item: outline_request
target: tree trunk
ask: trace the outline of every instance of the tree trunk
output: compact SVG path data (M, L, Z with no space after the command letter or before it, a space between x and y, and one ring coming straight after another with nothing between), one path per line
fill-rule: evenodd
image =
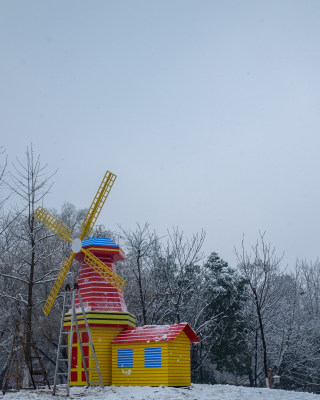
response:
M258 299L256 289L255 291L253 287L253 292L255 296L255 300L257 313L258 317L260 332L263 349L264 370L267 387L268 387L268 374L267 355L267 351L265 338L264 333L263 321L262 320L261 311Z
M142 281L141 266L140 262L141 256L141 251L139 248L138 252L137 261L138 279L139 290L141 306L142 313L143 323L145 326L147 324L146 309L144 296L143 292Z

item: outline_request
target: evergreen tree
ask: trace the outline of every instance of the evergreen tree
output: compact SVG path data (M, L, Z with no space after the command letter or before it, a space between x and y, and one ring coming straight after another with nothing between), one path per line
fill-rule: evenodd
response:
M246 281L233 268L229 267L228 263L219 257L217 253L212 252L204 266L206 270L206 276L208 280L208 288L211 299L210 305L207 309L207 320L211 314L216 314L215 324L215 328L212 334L212 339L214 343L211 353L211 362L216 365L217 370L229 372L239 375L243 375L247 373L247 366L246 331L246 323L242 316L242 308L245 301L245 297Z

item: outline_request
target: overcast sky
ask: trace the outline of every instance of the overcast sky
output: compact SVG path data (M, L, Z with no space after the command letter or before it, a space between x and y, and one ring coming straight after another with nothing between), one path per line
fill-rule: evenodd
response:
M16 157L23 159L27 146L33 143L34 150L51 172L59 167L51 193L43 206L59 209L65 200L81 208L88 208L106 170L114 172L118 177L98 222L115 230L119 223L126 229L147 222L162 236L169 227L178 226L188 236L203 229L207 232L204 249L207 255L214 250L234 266L234 247L240 248L243 233L248 247L254 243L260 231L266 231L266 238L276 247L278 254L285 252L284 262L293 265L297 257L315 260L320 254L320 112L320 1L258 1L171 0L161 1L0 0L0 111L1 145L6 149L11 163Z

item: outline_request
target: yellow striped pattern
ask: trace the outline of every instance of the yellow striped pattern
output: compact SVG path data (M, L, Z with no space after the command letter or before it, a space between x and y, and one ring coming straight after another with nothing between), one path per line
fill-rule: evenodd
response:
M191 366L190 355L190 341L186 334L182 331L175 340L168 342L169 346L169 377L168 386L190 386L191 382L191 371L190 364Z
M112 350L112 384L119 386L158 386L163 385L168 386L168 342L143 343L129 344L114 344ZM144 350L147 346L148 348L157 347L162 347L162 360L161 367L151 368L144 368ZM117 349L132 348L133 350L133 369L117 368Z
M144 342L132 344L114 344L112 347L112 384L120 386L188 386L191 384L190 373L190 342L186 334L182 331L175 340L149 343ZM157 368L144 368L144 348L162 347L162 366ZM117 368L117 349L133 348L133 369Z
M135 327L136 325L136 321L134 316L128 313L96 312L97 311L91 312L89 310L86 314L87 320L89 324L100 325L123 325L122 329L128 326ZM65 317L66 322L64 324L64 328L69 329L71 324L71 314L66 314ZM84 325L84 323L81 312L76 313L78 324ZM109 327L106 328L109 329Z
M98 360L103 382L106 385L112 385L112 348L111 343L120 332L121 332L122 328L109 328L95 327L91 329L94 346ZM92 380L99 380L97 375L94 371L92 374Z
M98 361L101 374L104 385L112 385L112 362L111 358L112 354L111 341L120 333L123 328L114 328L110 327L106 328L102 327L91 327L91 332L93 343ZM79 386L86 385L86 382L82 380L82 371L85 371L82 367L81 361L81 355L78 343L72 346L76 346L78 350L78 363L77 368L71 369L71 372L77 372L77 376L78 378L76 382L70 382L71 386ZM98 375L95 371L89 371L89 380L94 381L99 381ZM94 359L89 358L89 369L95 368ZM89 348L89 355L92 355L90 347Z

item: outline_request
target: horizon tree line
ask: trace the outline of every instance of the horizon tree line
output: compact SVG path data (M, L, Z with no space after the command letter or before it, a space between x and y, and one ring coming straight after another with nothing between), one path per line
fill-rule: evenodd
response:
M282 266L282 259L266 240L265 234L259 234L256 244L248 250L243 241L241 248L236 250L237 264L233 268L213 250L209 257L204 256L202 249L205 238L205 231L186 237L181 229L177 227L167 231L166 237L160 237L147 223L137 224L134 229L121 228L118 232L107 231L103 225L96 226L92 236L109 237L117 242L126 253L126 260L118 264L118 271L126 280L125 296L129 311L136 316L138 325L157 324L171 324L187 321L201 338L201 342L191 346L193 383L229 383L263 387L267 384L269 368L281 374L281 388L320 392L319 328L320 324L320 262L297 261L292 272L287 272ZM0 152L0 306L3 311L0 317L0 385L5 374L10 347L14 320L26 320L33 326L34 336L51 379L54 368L62 303L61 295L57 298L49 318L42 313L42 308L62 262L68 252L68 244L59 240L33 217L34 210L45 198L52 185L53 174L48 173L47 166L42 164L31 148L27 148L26 159L17 162L9 172L5 152ZM71 203L64 203L60 210L51 210L58 218L73 230L74 237L78 234L86 209L77 210ZM76 282L78 269L74 263L68 274L70 281Z

